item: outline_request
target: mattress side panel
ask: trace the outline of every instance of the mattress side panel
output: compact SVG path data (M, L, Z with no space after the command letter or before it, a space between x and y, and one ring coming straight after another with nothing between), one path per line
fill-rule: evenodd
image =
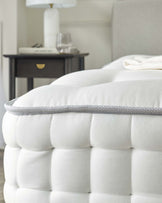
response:
M5 158L4 162L5 168L5 184L4 191L6 203L10 203L14 201L16 203L38 202L57 203L71 202L88 203L110 202L114 203L118 202L125 203L139 203L143 202L158 203L162 201L162 124L162 116L136 115L98 114L86 113L67 113L48 115L14 115L6 112L3 122L3 130L4 136L7 146L5 152Z

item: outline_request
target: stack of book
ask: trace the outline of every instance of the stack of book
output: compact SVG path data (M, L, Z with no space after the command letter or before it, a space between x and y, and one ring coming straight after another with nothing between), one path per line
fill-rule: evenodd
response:
M45 47L41 48L35 48L29 47L25 47L23 48L19 48L19 53L22 54L58 54L59 53L56 48L43 48Z

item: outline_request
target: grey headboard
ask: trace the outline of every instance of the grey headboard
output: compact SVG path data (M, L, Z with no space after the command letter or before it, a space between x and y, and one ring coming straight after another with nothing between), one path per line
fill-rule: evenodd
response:
M115 59L125 55L136 54L160 55L162 55L162 0L117 0L114 4L112 22L112 58Z

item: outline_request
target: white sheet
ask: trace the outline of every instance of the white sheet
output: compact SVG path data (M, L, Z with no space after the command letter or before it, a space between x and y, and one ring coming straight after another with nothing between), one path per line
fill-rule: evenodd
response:
M151 57L147 56L135 56L131 58L127 58L123 60L123 64L124 68L131 70L162 70L162 56L153 56L155 57L149 56Z

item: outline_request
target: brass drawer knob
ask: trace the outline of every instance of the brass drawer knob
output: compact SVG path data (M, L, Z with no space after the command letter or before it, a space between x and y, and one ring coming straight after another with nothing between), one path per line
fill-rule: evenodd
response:
M45 64L36 64L36 67L39 69L44 69L45 68Z

